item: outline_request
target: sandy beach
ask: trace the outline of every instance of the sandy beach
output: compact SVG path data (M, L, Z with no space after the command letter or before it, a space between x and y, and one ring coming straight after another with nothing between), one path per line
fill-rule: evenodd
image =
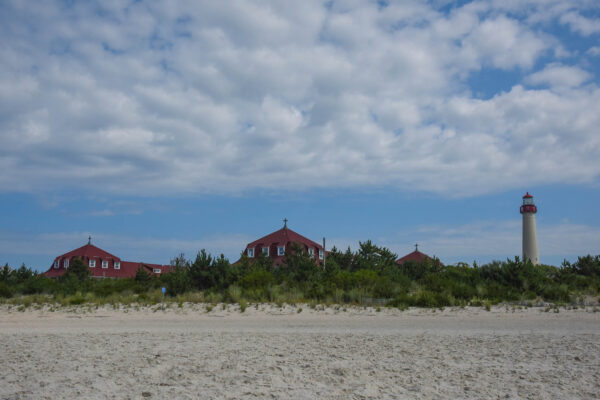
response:
M305 306L250 305L242 314L237 305L217 306L208 313L204 305L185 305L180 308L175 305L167 309L130 307L115 310L111 306L92 309L85 307L18 311L16 307L0 306L0 336L2 347L0 354L0 399L212 399L265 398L288 399L595 399L600 398L600 312L593 312L592 307L545 312L544 308L516 309L499 305L488 312L481 308L433 310L415 309L410 310L332 307L315 310Z

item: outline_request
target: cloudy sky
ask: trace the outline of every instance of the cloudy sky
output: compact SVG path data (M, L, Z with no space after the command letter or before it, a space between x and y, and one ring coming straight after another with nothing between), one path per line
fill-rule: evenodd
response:
M527 190L535 195L541 261L557 265L580 254L600 254L600 7L597 0L405 1L107 1L97 2L0 0L0 262L46 269L57 255L85 244L90 234L94 243L124 259L166 263L182 251L191 258L201 248L236 259L246 243L278 229L286 216L291 228L319 242L324 235L330 245L356 248L359 240L371 239L403 256L419 241L421 250L448 263L499 260L521 254L519 202Z

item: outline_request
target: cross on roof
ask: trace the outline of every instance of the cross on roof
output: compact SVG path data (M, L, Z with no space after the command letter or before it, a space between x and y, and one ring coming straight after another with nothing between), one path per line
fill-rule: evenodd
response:
M284 228L287 228L287 224L288 220L287 218L284 218L283 222L284 220Z
M418 243L416 243L415 246L415 251L418 251Z
M91 236L89 236L88 239L88 244L91 244Z

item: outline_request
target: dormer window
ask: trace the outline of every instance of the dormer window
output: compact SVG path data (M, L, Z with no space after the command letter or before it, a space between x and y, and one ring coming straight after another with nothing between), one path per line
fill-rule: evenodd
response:
M248 248L247 251L247 256L250 258L254 258L254 248Z
M278 246L277 251L277 255L280 256L284 256L285 254L285 246Z
M319 251L319 259L322 260L324 259L324 252L321 248Z
M103 269L107 269L108 267L108 262L107 260L103 260L102 263L102 267Z
M69 267L69 260L67 259L66 258L63 262L63 266L65 269Z
M57 269L59 268L59 260L55 260L54 264L54 268Z
M114 264L114 269L120 269L120 261L115 261Z
M314 248L308 248L308 253L310 257L314 257L315 253L314 252Z
M90 259L89 262L89 267L91 268L95 268L96 264L95 260Z
M266 256L269 256L269 247L263 247L262 250L262 254Z
M155 274L159 274L161 273L161 269L157 268L154 268L153 271Z

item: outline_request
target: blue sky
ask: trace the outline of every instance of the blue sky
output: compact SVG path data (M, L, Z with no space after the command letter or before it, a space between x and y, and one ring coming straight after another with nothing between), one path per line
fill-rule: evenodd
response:
M247 243L279 228L286 217L290 227L314 240L345 248L370 239L404 256L418 241L421 250L448 263L503 259L521 254L521 226L518 208L526 190L535 195L541 262L558 265L579 255L600 253L600 160L600 87L600 8L595 1L429 1L178 2L115 1L103 2L0 2L0 208L0 262L45 270L55 256L85 244L90 234L95 244L125 259L165 263L183 251L189 258L202 248L235 260Z

